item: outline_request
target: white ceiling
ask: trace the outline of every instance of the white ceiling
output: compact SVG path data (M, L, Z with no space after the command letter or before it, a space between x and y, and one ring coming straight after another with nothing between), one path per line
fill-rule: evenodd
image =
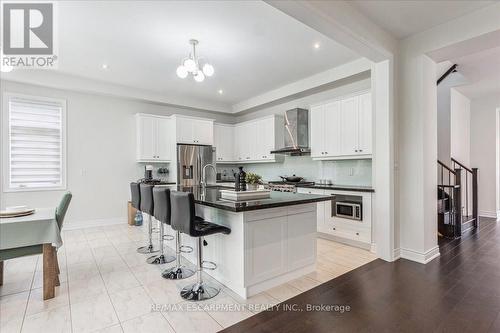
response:
M458 66L457 70L467 79L468 83L464 85L454 88L456 89L471 99L475 99L494 94L500 94L500 47L496 47L488 50L451 60L452 63L456 63Z
M476 0L472 1L463 0L459 1L455 0L451 1L400 0L396 1L392 0L354 0L349 2L375 23L398 39L404 38L416 33L427 30L435 26L439 25L490 4L496 1L480 1Z
M268 91L359 58L353 52L261 1L87 1L65 1L59 3L58 29L59 35L59 72L162 94L184 100L204 100L211 103L232 105ZM191 50L188 41L191 37L199 40L198 54L212 63L215 68L215 75L201 83L196 83L191 78L181 79L176 76L176 69ZM103 62L110 66L108 70L101 70ZM316 43L320 44L319 50L312 47ZM217 93L219 89L225 92L221 95Z

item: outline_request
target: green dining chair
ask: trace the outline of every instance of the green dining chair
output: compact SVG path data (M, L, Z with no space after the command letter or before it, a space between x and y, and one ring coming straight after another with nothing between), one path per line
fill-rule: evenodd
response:
M43 247L42 243L37 245L28 246L9 249L0 250L0 285L4 284L3 283L3 261L20 257L32 255L43 254ZM55 218L61 232L64 219L68 208L72 198L71 192L66 192L60 202L56 209ZM59 267L56 256L57 273L59 273Z

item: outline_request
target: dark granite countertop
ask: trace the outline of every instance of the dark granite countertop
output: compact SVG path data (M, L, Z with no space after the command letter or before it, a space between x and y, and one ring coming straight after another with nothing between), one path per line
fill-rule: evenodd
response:
M342 185L328 184L330 185L322 184L316 184L314 185L296 185L297 187L306 188L311 188L329 190L349 191L362 192L375 192L375 191L372 187L364 186L358 186Z
M245 201L234 201L223 199L221 199L220 189L227 189L227 188L215 185L211 185L204 189L198 186L194 187L189 187L177 186L177 191L192 192L194 195L196 205L197 204L235 212L241 212L280 207L302 204L312 203L332 200L332 196L322 195L318 195L291 193L272 191L270 198L257 200Z

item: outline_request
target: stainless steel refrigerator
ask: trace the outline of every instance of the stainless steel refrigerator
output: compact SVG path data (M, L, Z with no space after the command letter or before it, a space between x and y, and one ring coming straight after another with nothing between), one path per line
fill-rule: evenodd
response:
M178 185L185 186L196 186L200 185L202 178L202 170L205 165L212 164L215 168L215 149L213 146L177 144L177 173ZM206 171L207 184L216 184L216 174L212 168L208 167L207 166Z

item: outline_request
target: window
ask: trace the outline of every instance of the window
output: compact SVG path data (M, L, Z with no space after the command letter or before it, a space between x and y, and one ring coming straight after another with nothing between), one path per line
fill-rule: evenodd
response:
M66 105L65 101L52 99L10 94L6 94L5 99L7 112L4 111L4 121L7 125L3 140L7 145L4 149L4 156L7 165L4 165L4 190L9 191L65 189L65 113Z

